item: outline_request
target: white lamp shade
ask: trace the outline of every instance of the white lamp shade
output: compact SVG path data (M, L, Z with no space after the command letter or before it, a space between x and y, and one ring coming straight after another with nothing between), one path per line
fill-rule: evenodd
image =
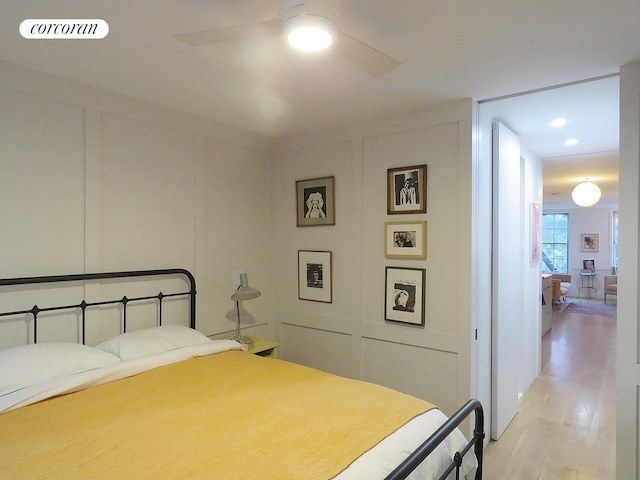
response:
M595 205L601 199L601 190L596 184L587 181L577 185L572 192L572 199L578 206L585 207L589 207Z

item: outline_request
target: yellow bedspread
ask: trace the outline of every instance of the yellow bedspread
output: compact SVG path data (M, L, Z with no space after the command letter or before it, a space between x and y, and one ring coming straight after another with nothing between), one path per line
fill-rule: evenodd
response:
M426 402L376 385L346 379L283 361L267 359L236 351L194 359L155 369L139 375L35 404L0 415L0 479L279 479L325 479L337 475L356 458L415 416L434 407Z

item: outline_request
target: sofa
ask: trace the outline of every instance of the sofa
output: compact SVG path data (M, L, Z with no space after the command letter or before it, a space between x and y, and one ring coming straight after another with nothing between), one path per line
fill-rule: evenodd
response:
M554 273L552 276L552 298L554 303L566 301L566 297L567 293L571 287L572 278L570 274L558 274Z
M604 278L604 302L606 303L607 299L607 295L615 295L617 299L617 275L605 275Z

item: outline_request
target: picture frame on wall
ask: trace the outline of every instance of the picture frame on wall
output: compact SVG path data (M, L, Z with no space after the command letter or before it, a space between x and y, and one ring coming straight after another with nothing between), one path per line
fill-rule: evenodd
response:
M530 239L531 243L530 254L530 262L536 262L540 260L541 248L541 206L537 203L530 203Z
M385 273L385 320L389 322L394 322L421 326L425 326L425 303L426 281L426 270L418 268L405 268L401 267L387 266Z
M597 253L599 250L599 234L592 233L590 234L581 234L581 252L588 252Z
M330 251L318 251L298 250L298 299L304 300L328 303L332 303L332 255Z
M427 165L417 165L406 167L387 169L387 214L405 214L426 213L427 207L427 187L426 183L427 173Z
M326 177L303 180L296 181L297 227L335 225L335 176Z
M425 259L427 255L427 239L426 235L427 221L413 221L399 222L385 222L385 258L410 259Z

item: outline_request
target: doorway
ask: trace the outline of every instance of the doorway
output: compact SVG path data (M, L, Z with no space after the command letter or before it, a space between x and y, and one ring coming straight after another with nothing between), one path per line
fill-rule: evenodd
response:
M586 165L579 161L582 157L596 157L602 154L617 155L619 133L618 120L619 88L617 74L561 86L480 102L478 110L479 142L478 152L480 181L491 173L482 172L482 165L490 164L491 148L488 141L493 123L499 121L507 125L518 135L524 150L541 161L540 179L544 179L540 194L543 208L567 209L574 206L571 202L570 193L573 185L578 183L580 175L585 175ZM484 384L492 385L487 372L491 372L494 360L491 339L479 338L478 353L478 398L490 408L486 408L489 419L498 413L491 406L492 395L491 388ZM617 209L617 164L614 173L597 172L604 197L597 208ZM550 130L549 123L558 116L568 117L567 125L573 127L562 130ZM580 131L585 136L570 150L564 144L564 140L570 136L579 136ZM540 373L540 336L538 334L535 364L537 369L533 378ZM478 326L483 331L492 331L491 319L479 319ZM526 377L520 381L518 394L523 394L530 383ZM491 294L492 287L481 287L478 295ZM540 291L532 288L525 291L539 299ZM549 165L556 167L556 174L552 177L543 174L554 170ZM479 191L479 197L490 198L490 193ZM611 267L605 261L600 267L604 270ZM521 208L523 218L527 211L523 204ZM593 232L572 232L573 236ZM485 229L480 234L492 235ZM522 342L523 338L515 338L515 342ZM524 250L520 252L523 258L527 254ZM574 261L581 259L574 254ZM497 297L502 297L498 290Z

